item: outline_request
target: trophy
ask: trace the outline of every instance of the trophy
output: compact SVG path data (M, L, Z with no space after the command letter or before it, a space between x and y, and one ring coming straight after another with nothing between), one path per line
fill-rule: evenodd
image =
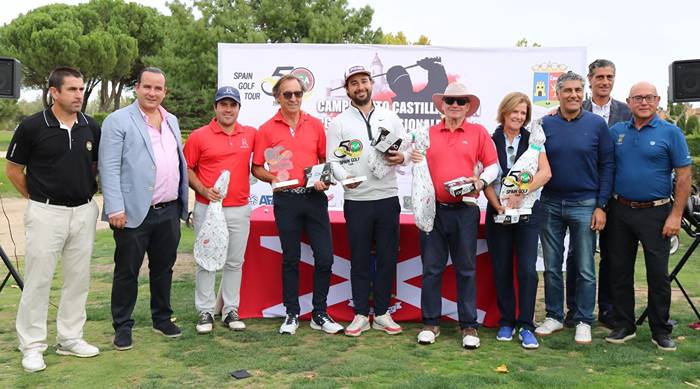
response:
M314 188L315 182L320 181L327 185L329 185L333 183L331 164L329 163L320 164L305 168L306 183L305 188Z
M474 191L475 187L473 183L468 181L466 177L463 176L450 180L444 183L444 186L447 192L451 194L452 196L457 197L463 196Z
M502 184L499 196L500 203L507 209L503 214L494 215L494 220L497 223L508 224L518 223L520 221L527 221L532 213L532 208L537 198L537 192L530 192L529 187L538 168L539 155L545 142L546 138L542 126L542 118L533 122L530 136L528 149L517 159L508 173L502 180Z
M402 138L398 137L397 135L382 127L380 127L378 136L370 144L381 153L386 153L391 150L399 150L402 143Z
M291 150L287 150L281 146L276 146L271 148L267 148L264 153L265 160L269 166L269 171L275 175L279 181L271 185L273 189L283 188L299 184L299 179L290 179L289 170L293 169L293 164L292 160L293 154Z
M349 185L366 181L367 177L365 175L361 175L363 176L351 177L340 181L340 183L344 186Z

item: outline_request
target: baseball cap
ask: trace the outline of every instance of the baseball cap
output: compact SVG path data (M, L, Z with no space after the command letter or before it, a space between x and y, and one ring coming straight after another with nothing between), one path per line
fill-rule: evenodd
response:
M240 92L236 88L229 86L223 86L217 90L215 97L215 103L225 98L229 98L235 100L239 105L241 104L240 97Z
M370 77L371 77L371 71L367 69L364 65L356 64L355 65L351 65L347 67L345 72L344 75L344 80L347 84L347 80L354 75L359 74L365 74Z

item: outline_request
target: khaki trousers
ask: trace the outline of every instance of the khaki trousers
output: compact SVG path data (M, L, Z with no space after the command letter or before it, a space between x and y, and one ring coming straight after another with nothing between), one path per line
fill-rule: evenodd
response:
M57 339L59 343L75 339L81 339L86 316L85 306L89 289L90 277L90 263L95 235L98 207L94 201L77 207L69 207L50 205L30 200L25 212L26 245L24 287L17 312L16 327L20 350L24 352L33 349L44 351L47 347L47 322L49 298L54 272L59 258L63 259L63 283L56 321L57 327Z

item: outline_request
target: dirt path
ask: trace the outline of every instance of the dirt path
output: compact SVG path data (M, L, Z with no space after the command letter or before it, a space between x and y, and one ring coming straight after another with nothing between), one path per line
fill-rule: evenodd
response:
M25 252L25 242L24 215L28 200L21 198L2 198L0 205L3 205L0 209L0 244L3 248L9 257L14 258L15 252L19 256L23 256ZM94 199L97 203L101 211L103 201L102 196L95 196ZM98 220L97 225L98 229L108 228L108 224Z
M25 244L24 215L28 200L21 198L2 198L0 201L0 227L0 244L10 258L14 259L15 251L18 256L23 256L25 252ZM103 206L103 197L97 194L94 198L101 213ZM96 226L98 230L109 228L109 224L98 219ZM190 211L194 206L194 192L190 189L189 198L190 202L189 207Z

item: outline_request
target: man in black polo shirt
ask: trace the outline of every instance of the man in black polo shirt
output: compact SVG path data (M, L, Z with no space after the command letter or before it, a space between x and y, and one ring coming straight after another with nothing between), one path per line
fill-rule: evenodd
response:
M8 149L6 174L17 190L29 200L26 210L25 223L26 234L25 281L17 313L16 326L20 349L23 353L22 366L28 372L44 370L43 353L46 349L48 304L53 275L59 256L63 261L64 282L56 319L57 329L57 354L90 357L98 355L100 350L83 340L83 327L86 320L85 304L87 299L90 277L90 260L93 246L98 209L92 198L96 190L96 166L100 127L94 120L80 112L83 101L84 83L82 74L73 68L58 68L49 75L49 89L53 102L52 106L25 119L17 128Z

